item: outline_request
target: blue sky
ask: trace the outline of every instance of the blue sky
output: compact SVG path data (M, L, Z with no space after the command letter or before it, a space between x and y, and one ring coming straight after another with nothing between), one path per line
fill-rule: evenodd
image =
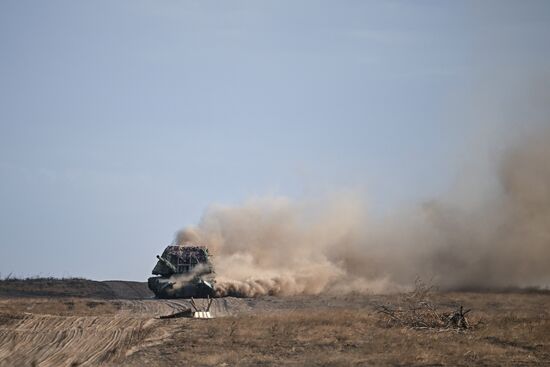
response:
M199 222L203 210L213 203L237 204L252 196L281 195L298 199L343 190L364 191L375 215L440 194L454 183L468 157L468 140L484 147L499 123L481 128L479 116L494 116L526 78L538 79L530 70L549 71L550 7L546 1L414 1L43 1L0 1L0 273L23 275L83 276L98 279L146 279L154 263L154 255L160 252L179 228Z

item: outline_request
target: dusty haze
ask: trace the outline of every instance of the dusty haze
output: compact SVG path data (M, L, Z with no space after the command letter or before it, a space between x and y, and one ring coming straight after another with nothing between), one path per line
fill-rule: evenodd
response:
M389 292L409 288L417 276L426 279L445 289L486 288L513 286L547 286L550 282L550 129L546 128L537 131L507 149L495 169L498 185L484 202L477 202L468 207L453 204L454 197L436 198L411 210L403 210L383 219L370 218L366 210L367 199L352 193L336 194L322 200L296 201L283 197L254 198L237 207L213 206L208 209L197 226L184 229L176 236L176 243L192 242L208 245L214 255L219 293L251 296L268 294L285 295L305 293L364 291Z

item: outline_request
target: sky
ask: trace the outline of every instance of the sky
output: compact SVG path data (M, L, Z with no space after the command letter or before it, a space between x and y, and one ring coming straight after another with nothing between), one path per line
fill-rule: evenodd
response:
M0 276L79 276L97 279L146 280L160 253L181 227L198 223L205 209L216 203L235 204L257 196L315 197L341 190L361 191L369 198L370 211L376 215L444 193L463 174L462 167L472 163L471 150L478 151L477 159L490 159L506 131L522 128L523 121L513 118L512 101L541 82L540 72L550 76L550 3L543 1L306 1L40 1L6 0L0 2Z

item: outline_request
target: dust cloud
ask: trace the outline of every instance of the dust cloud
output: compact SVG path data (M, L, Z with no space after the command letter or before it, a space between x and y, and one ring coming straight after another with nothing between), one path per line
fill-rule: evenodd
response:
M495 169L498 185L483 201L466 206L453 204L453 195L423 203L414 209L400 211L384 218L373 218L368 215L366 201L361 195L350 193L333 195L322 200L296 201L283 197L252 198L239 206L213 206L208 209L197 226L184 229L177 234L175 243L182 244L190 242L207 245L213 254L217 275L217 290L220 295L283 295L358 292L391 292L408 289L417 277L430 281L444 289L486 289L513 286L548 286L550 282L550 129L545 128L526 138L506 150Z

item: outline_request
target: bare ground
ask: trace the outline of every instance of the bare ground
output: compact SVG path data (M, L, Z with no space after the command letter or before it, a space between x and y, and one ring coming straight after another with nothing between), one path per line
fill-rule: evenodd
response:
M377 304L401 305L402 297L398 295L385 296L373 295L270 297L251 299L224 298L215 300L212 310L217 318L212 320L174 319L157 319L161 315L171 314L189 305L186 300L108 299L77 297L0 297L0 366L68 366L87 365L166 366L170 365L195 366L273 366L277 365L360 366L472 366L550 366L550 294L543 292L521 293L462 292L433 294L432 300L442 310L452 310L460 304L473 309L469 316L474 328L464 331L453 329L416 329L404 326L391 326L377 310Z

